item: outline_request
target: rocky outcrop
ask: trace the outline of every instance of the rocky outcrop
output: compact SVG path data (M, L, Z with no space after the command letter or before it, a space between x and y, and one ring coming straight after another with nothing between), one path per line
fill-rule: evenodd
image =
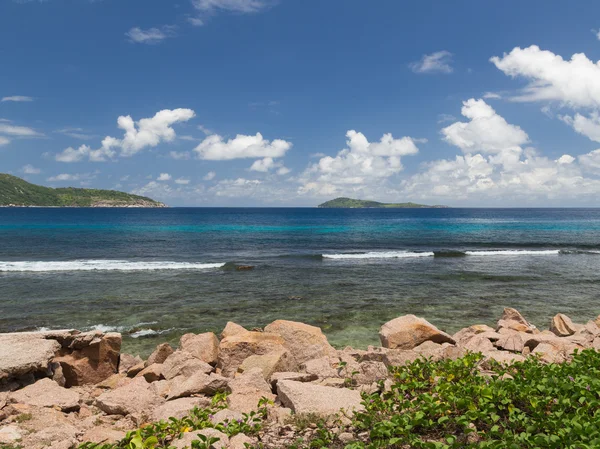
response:
M280 380L277 385L277 391L278 397L284 406L288 407L293 410L296 414L311 413L327 416L343 412L347 412L363 410L362 401L359 391L342 388L338 388L322 386L288 380Z
M181 337L180 341L179 350L190 353L190 354L208 364L214 365L218 362L219 341L214 333L193 334L186 334Z
M454 339L449 335L441 331L427 321L412 315L406 315L388 322L382 326L379 335L383 347L393 349L412 349L427 341L431 341L435 343L455 343Z
M35 383L15 392L11 393L9 397L9 402L25 404L38 407L42 407L57 408L64 412L68 412L78 410L80 406L80 396L76 391L59 386L56 382L48 378L39 380Z
M568 316L559 313L552 318L550 325L550 331L556 335L560 337L565 337L573 335L578 330L578 326L576 326Z
M334 355L336 351L328 342L326 337L322 332L320 328L297 322L282 320L277 320L265 327L265 331L274 334L279 335L284 341L283 345L291 354L298 365L303 363L308 360Z
M525 319L516 309L510 308L505 308L502 316L497 323L496 331L501 332L499 331L504 330L522 332L529 333L533 334L538 332L536 327L525 320Z
M256 332L246 331L223 338L220 343L217 367L221 369L223 375L227 377L233 377L244 360L253 355L263 355L273 351L280 351L284 349L285 340L278 335L265 332Z
M96 398L96 406L104 412L110 415L144 415L148 418L153 410L164 403L164 400L150 389L148 383L142 378L136 378L129 384L108 392L102 394Z

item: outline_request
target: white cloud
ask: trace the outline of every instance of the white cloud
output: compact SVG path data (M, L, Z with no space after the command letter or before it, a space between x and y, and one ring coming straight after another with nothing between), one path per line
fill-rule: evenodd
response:
M454 115L443 113L438 115L437 123L439 124L449 122L455 121L457 119Z
M572 127L578 133L583 135L596 142L600 142L600 115L596 110L590 114L590 117L586 117L578 113L574 117L566 116L560 116L559 118Z
M600 176L600 149L598 149L578 157L580 163L584 170L595 174Z
M71 174L64 173L48 178L47 181L52 182L80 181L88 181L96 177L96 173L91 173Z
M414 73L452 73L453 69L451 65L452 61L452 53L445 51L440 51L427 55L423 55L420 61L409 64L409 66Z
M34 101L34 98L29 96L10 96L6 97L3 97L0 101L1 102L30 102Z
M130 42L136 43L149 44L155 44L159 43L168 38L173 36L174 32L174 27L170 26L165 26L160 29L158 28L150 28L145 30L138 27L134 27L124 34L129 38Z
M484 99L501 99L502 97L500 94L492 92L485 92L483 96Z
M311 193L319 195L330 195L351 187L355 189L368 187L374 184L378 184L393 175L400 172L403 168L401 161L401 156L413 155L419 152L414 139L406 136L395 140L391 134L384 134L379 142L369 142L362 133L351 130L346 133L348 148L342 150L334 157L327 156L322 158L316 163L311 165L301 176L300 181L302 185L298 191L303 194Z
M524 49L518 47L500 57L493 57L489 60L499 69L507 75L513 77L522 77L529 80L529 84L517 95L512 97L512 100L529 102L534 101L557 101L574 108L595 108L600 107L600 62L594 62L581 53L574 54L570 60L565 60L560 56L545 50L541 50L536 44Z
M11 125L6 122L2 122L0 125L0 134L5 134L13 136L24 137L39 137L44 135L40 133L31 128L22 126Z
M266 173L277 168L276 173L280 175L285 175L291 171L283 165L283 162L277 162L271 157L266 158L257 160L253 163L249 169L250 171L254 171Z
M216 172L212 171L209 171L203 178L203 180L208 181L209 181L213 180L216 176Z
M469 119L469 122L457 122L443 129L442 133L446 141L460 148L466 153L477 151L488 153L496 153L525 144L529 141L528 135L518 126L508 124L504 118L497 114L494 109L482 100L470 99L463 103L462 115Z
M21 171L26 174L33 174L33 175L41 173L41 170L29 164L27 164L21 168Z
M258 132L255 136L237 135L235 138L224 141L222 137L218 135L211 135L205 138L194 150L198 155L199 158L207 160L229 160L241 158L275 158L282 157L293 145L289 142L278 139L272 141L266 140Z
M76 149L72 147L68 147L62 152L55 155L55 160L59 162L70 163L79 162L85 159L88 159L93 162L102 162L114 158L117 154L109 147L104 146L94 151L89 145L82 145Z
M190 153L188 152L183 152L171 151L170 150L169 155L172 159L179 160L189 160L190 158Z
M281 176L283 176L290 173L291 171L290 169L284 166L281 166L277 171L276 173Z
M161 173L157 179L157 181L162 181L160 182L169 181L173 178L172 177L170 174L166 173Z
M181 185L188 185L190 183L190 179L180 178L179 178L175 180L175 183Z
M53 131L56 133L62 134L76 139L83 140L90 140L98 136L85 133L85 131L81 128L66 128Z
M192 0L193 6L199 11L207 13L212 13L218 10L222 10L243 13L252 13L257 12L268 6L267 1L261 0Z
M262 185L262 181L258 180L251 180L243 178L238 178L236 179L227 179L219 181L215 186L211 187L210 191L218 197L240 197L255 196L258 188Z
M201 131L207 136L213 134L215 134L211 130L202 125L198 125L197 128Z
M8 145L10 142L11 141L7 138L6 137L0 136L0 146Z

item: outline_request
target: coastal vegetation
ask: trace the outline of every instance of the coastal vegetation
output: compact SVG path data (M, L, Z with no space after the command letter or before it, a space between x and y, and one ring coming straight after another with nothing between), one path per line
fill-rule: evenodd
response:
M385 203L369 200L363 200L344 197L340 197L318 205L319 208L444 208L447 206L441 206L437 205L433 206L414 203L410 202L402 203Z
M0 206L61 207L164 207L164 204L147 197L140 196L118 191L67 187L68 188L51 188L33 184L15 176L7 174L0 174Z

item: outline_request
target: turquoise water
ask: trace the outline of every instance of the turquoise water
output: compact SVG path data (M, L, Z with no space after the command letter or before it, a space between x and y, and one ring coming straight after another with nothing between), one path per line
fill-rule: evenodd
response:
M262 326L277 318L300 320L322 327L334 345L362 347L377 342L377 328L386 321L404 313L414 313L451 332L476 322L494 324L505 305L518 308L537 325L543 328L554 313L564 312L581 321L600 315L600 209L389 209L355 210L293 209L5 209L0 209L0 332L47 328L114 329L124 333L125 350L145 353L160 341L174 341L185 332L220 331L229 319L248 327ZM238 265L254 265L253 271L236 271Z

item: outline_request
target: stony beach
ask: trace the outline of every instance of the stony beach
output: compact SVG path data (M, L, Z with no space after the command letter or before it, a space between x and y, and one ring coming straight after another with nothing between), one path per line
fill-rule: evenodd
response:
M120 441L129 432L152 423L187 416L193 408L216 410L206 417L208 423L203 430L184 429L168 444L175 448L206 447L241 449L247 447L286 448L299 438L309 441L319 432L314 423L318 416L326 420L336 447L344 447L345 443L363 440L367 437L352 426L351 415L365 408L361 394L389 389L392 382L390 369L424 358L430 361L461 358L470 353L481 353L483 357L477 366L479 376L493 376L490 365L524 361L528 357L536 357L546 364L568 363L576 351L600 348L600 318L578 325L562 314L555 315L546 331L531 325L516 309L506 308L495 327L476 324L449 335L424 319L411 315L402 316L384 324L379 331L381 346L362 350L333 348L319 328L298 322L278 320L261 329L248 330L230 321L219 336L209 333L184 335L176 348L166 343L159 345L147 360L121 352L121 335L117 333L62 331L0 334L0 448L55 449L74 449L87 442L107 445ZM242 431L258 419L264 424L247 435ZM236 423L242 430L228 434L221 430ZM193 441L204 442L205 446L192 446Z

